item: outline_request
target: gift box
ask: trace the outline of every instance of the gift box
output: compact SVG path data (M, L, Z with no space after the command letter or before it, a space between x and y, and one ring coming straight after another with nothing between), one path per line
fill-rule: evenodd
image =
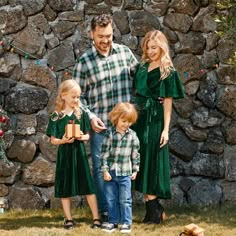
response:
M71 122L72 123L67 124L65 129L66 137L69 138L79 138L81 135L80 125L79 124L75 124Z
M204 236L204 229L200 227L195 224L191 223L193 224L191 224L184 226L184 231L185 235L201 236Z

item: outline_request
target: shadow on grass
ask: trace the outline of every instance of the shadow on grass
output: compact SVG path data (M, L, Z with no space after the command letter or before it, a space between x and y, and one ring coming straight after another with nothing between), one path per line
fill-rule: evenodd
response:
M47 229L54 228L63 229L63 219L64 221L62 209L56 215L54 211L54 210L45 210L32 211L32 214L28 209L25 213L24 210L21 210L22 214L18 211L16 211L12 210L12 211L4 213L5 214L0 217L0 229L5 230L15 230L19 229L23 227L30 228L36 227L37 228L49 228ZM73 219L77 227L81 224L87 224L89 227L92 223L92 219L91 216L85 217L87 216L83 216L84 214L80 217L80 209L74 209L75 213L73 214L74 218ZM49 214L45 214L45 212L47 213Z
M208 224L217 224L229 228L235 229L236 221L236 205L228 204L224 204L220 206L210 206L206 207L192 206L179 207L181 206L170 207L166 207L165 211L167 215L167 220L163 221L163 225L174 226L190 224L195 222L197 224L201 222ZM141 224L144 216L144 210L145 212L144 206L137 206L134 210L134 223Z
M3 230L14 230L18 229L22 227L29 227L29 228L33 227L37 227L56 228L61 228L62 221L61 217L53 218L45 216L30 216L28 217L26 216L19 219L12 218L14 219L8 218L1 218L0 227Z
M161 227L174 227L181 226L192 223L197 223L195 224L203 223L211 225L211 224L215 224L229 228L234 229L236 224L236 205L225 205L220 206L204 207L180 207L178 206L174 207L166 208L167 220L162 223ZM63 214L62 210L52 210L25 210L27 211L21 210L22 211L12 210L0 215L0 229L5 230L15 230L19 229L23 227L30 228L36 227L37 228L49 228L63 229ZM72 214L77 226L81 224L89 227L92 223L92 217L89 209L87 207L80 209L73 209L73 214ZM133 209L133 222L136 227L143 227L142 220L145 212L144 205L138 206L135 205ZM144 225L150 229L155 228L161 226L153 225Z

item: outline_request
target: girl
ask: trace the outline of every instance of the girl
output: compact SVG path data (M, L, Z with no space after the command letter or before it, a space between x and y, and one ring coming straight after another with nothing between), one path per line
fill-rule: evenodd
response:
M143 223L155 223L159 224L165 217L164 209L159 203L158 198L165 199L171 198L170 185L169 155L168 150L169 131L172 109L172 102L173 98L183 98L184 96L182 85L178 73L174 68L169 53L168 42L163 33L157 30L154 30L147 33L143 39L141 45L143 53L140 64L137 69L134 84L136 92L136 98L135 102L139 108L139 118L134 128L140 140L140 169L135 182L135 189L144 193L146 204L146 214Z
M137 120L137 112L133 104L127 103L118 103L109 114L110 119L113 127L108 130L107 135L103 141L101 153L102 155L101 164L101 168L104 175L105 185L105 194L108 205L108 219L109 223L104 225L103 230L109 232L113 232L118 227L118 223L121 223L120 233L128 233L131 231L132 215L131 180L135 180L139 167L139 141L134 131L128 128Z
M88 117L82 108L79 100L81 92L80 87L75 80L66 80L60 84L56 101L56 111L51 115L46 133L50 138L52 144L59 145L58 149L55 178L55 197L61 198L63 208L65 217L64 226L65 229L72 229L74 226L74 222L71 215L71 197L78 195L86 195L88 203L92 212L94 222L92 226L94 228L100 226L100 222L99 217L96 197L94 193L94 187L91 175L85 148L84 141L89 140L89 134L88 134L90 127ZM81 134L78 138L68 138L65 133L65 128L68 123L80 124Z

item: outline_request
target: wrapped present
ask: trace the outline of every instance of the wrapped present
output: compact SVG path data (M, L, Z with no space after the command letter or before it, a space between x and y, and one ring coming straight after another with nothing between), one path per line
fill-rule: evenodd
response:
M191 224L184 226L184 231L185 235L198 236L204 236L204 229L200 227L195 224L191 223L193 224Z
M76 124L72 122L68 123L70 124L67 124L65 129L66 137L71 138L79 138L81 135L82 134L80 129L80 125L78 124Z

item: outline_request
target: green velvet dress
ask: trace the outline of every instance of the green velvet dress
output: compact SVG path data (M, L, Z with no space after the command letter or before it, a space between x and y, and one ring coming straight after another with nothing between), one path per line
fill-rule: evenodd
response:
M174 70L172 70L169 76L163 80L160 80L160 69L156 68L149 72L148 71L148 64L140 65L137 70L134 83L135 85L136 95L135 102L139 111L139 116L137 121L133 128L137 133L140 143L140 170L137 175L134 185L134 189L145 194L156 195L160 198L165 199L171 199L170 182L170 176L169 157L168 144L161 148L160 147L160 138L164 125L164 114L163 105L160 98L172 97L173 98L183 98L184 94L182 84L178 73Z
M55 197L60 198L64 198L95 193L94 186L90 170L87 156L85 146L83 141L79 141L75 139L74 143L70 143L59 145L58 149L56 165L55 182ZM62 138L65 132L65 127L72 119L76 124L80 124L80 128L83 133L87 133L90 129L90 125L88 117L86 113L82 110L81 118L79 120L74 113L70 116L55 112L51 115L47 129L46 133L49 137L53 136L60 139Z

